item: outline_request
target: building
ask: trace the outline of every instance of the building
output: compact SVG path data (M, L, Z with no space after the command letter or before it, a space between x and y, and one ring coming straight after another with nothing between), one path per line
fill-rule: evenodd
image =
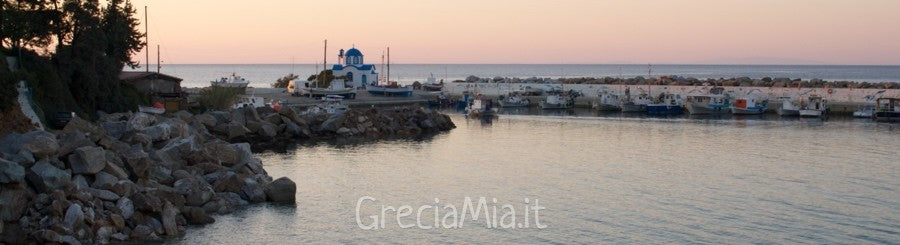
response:
M166 111L176 111L186 108L187 96L182 90L180 84L182 79L177 77L155 72L128 71L124 71L119 74L119 79L123 82L131 84L139 91L149 98L151 105L159 102L165 106Z
M369 84L375 84L378 80L378 73L377 73L374 65L364 63L364 56L357 48L351 48L345 52L342 48L338 56L339 64L335 64L332 69L334 76L337 77L344 76L346 84L359 88L364 88Z

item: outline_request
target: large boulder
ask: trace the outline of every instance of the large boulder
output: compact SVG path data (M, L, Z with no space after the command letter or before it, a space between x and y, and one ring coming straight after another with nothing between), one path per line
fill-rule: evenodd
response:
M69 157L71 167L73 174L95 174L103 170L106 164L106 154L103 148L97 147L82 147L75 150L74 154Z
M293 181L286 177L281 177L271 182L265 186L264 191L266 195L268 200L272 202L283 203L295 203L296 193L296 185Z
M161 123L152 126L143 128L139 132L146 135L150 137L151 141L156 142L161 141L168 140L171 136L173 129L172 125L167 123Z
M278 133L278 127L275 125L271 123L267 122L261 122L261 127L258 133L260 135L268 138L272 138L276 136Z
M9 183L18 183L23 181L25 176L25 169L20 164L13 162L0 158L0 183L6 184Z
M182 213L189 224L200 225L207 224L215 222L215 219L208 215L206 211L202 208L198 207L185 207L182 209Z
M4 222L17 221L24 213L28 205L29 190L23 189L1 188L0 191L0 223Z
M233 166L241 161L241 154L236 147L231 144L226 143L221 141L212 141L204 145L207 154L212 157L213 160L218 163L227 166Z
M103 122L99 123L99 127L105 131L107 135L116 139L121 139L124 134L128 129L128 121L109 121L107 122Z
M243 180L233 172L228 172L225 177L220 179L216 181L213 187L216 192L227 192L240 193L244 186Z
M80 205L76 203L72 203L68 208L65 213L64 220L63 219L64 224L68 229L73 230L84 222L85 215Z
M23 145L22 149L31 153L35 158L42 159L53 156L55 155L60 147L54 135L50 134L43 134L39 135L36 135Z
M127 131L139 131L151 125L155 124L157 120L155 116L145 113L136 113L131 116L127 122Z
M54 190L63 190L69 188L72 184L71 179L71 175L65 171L54 166L47 161L38 161L30 170L26 176L27 180L40 192L48 193Z
M132 200L126 197L122 197L116 202L116 206L119 210L121 215L124 219L130 219L134 213L135 209L133 201Z
M198 122L208 128L212 128L216 126L218 123L218 119L217 121L216 117L211 114L207 113L203 113L205 114L201 114L194 116L194 122Z

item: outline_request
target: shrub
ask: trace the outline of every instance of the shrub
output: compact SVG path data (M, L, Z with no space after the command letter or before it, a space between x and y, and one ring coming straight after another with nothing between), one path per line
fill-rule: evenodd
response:
M240 97L240 95L244 93L245 88L237 87L233 87L211 86L212 87L203 88L197 95L195 100L203 110L226 110L236 103Z

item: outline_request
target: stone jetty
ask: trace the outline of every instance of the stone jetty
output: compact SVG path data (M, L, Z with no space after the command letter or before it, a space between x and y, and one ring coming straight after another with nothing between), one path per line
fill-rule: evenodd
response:
M363 138L402 137L445 131L456 127L447 115L416 107L354 109L341 113L306 113L290 106L277 111L267 108L214 111L196 115L183 111L164 116L141 113L123 113L104 115L95 124L76 117L60 131L33 131L21 134L12 133L0 139L0 243L12 244L33 243L104 243L133 240L143 241L183 235L187 225L200 225L215 222L214 214L228 214L247 204L266 202L294 205L297 188L294 182L286 178L273 179L265 170L261 161L252 154L253 150L275 149L297 141L355 137Z

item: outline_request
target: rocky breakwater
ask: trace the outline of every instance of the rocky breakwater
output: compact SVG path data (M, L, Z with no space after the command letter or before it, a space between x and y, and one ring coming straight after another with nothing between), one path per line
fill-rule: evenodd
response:
M261 161L253 156L248 143L228 143L209 133L206 128L216 126L220 123L201 120L183 120L184 112L170 118L137 113L109 115L95 124L76 118L59 132L34 131L22 134L9 134L0 141L0 243L14 244L31 243L100 243L129 240L153 240L183 234L185 225L204 224L215 222L211 214L226 214L251 203L270 202L295 203L296 185L288 178L272 179L265 170Z
M210 134L231 142L250 142L253 152L265 150L283 151L289 145L301 141L316 141L343 138L377 139L410 137L447 131L457 127L447 115L417 106L402 107L353 109L336 113L327 113L321 110L301 110L289 106L277 111L267 107L259 108L242 108L230 112L214 111L193 116L193 124L205 127ZM184 119L192 117L182 113Z

